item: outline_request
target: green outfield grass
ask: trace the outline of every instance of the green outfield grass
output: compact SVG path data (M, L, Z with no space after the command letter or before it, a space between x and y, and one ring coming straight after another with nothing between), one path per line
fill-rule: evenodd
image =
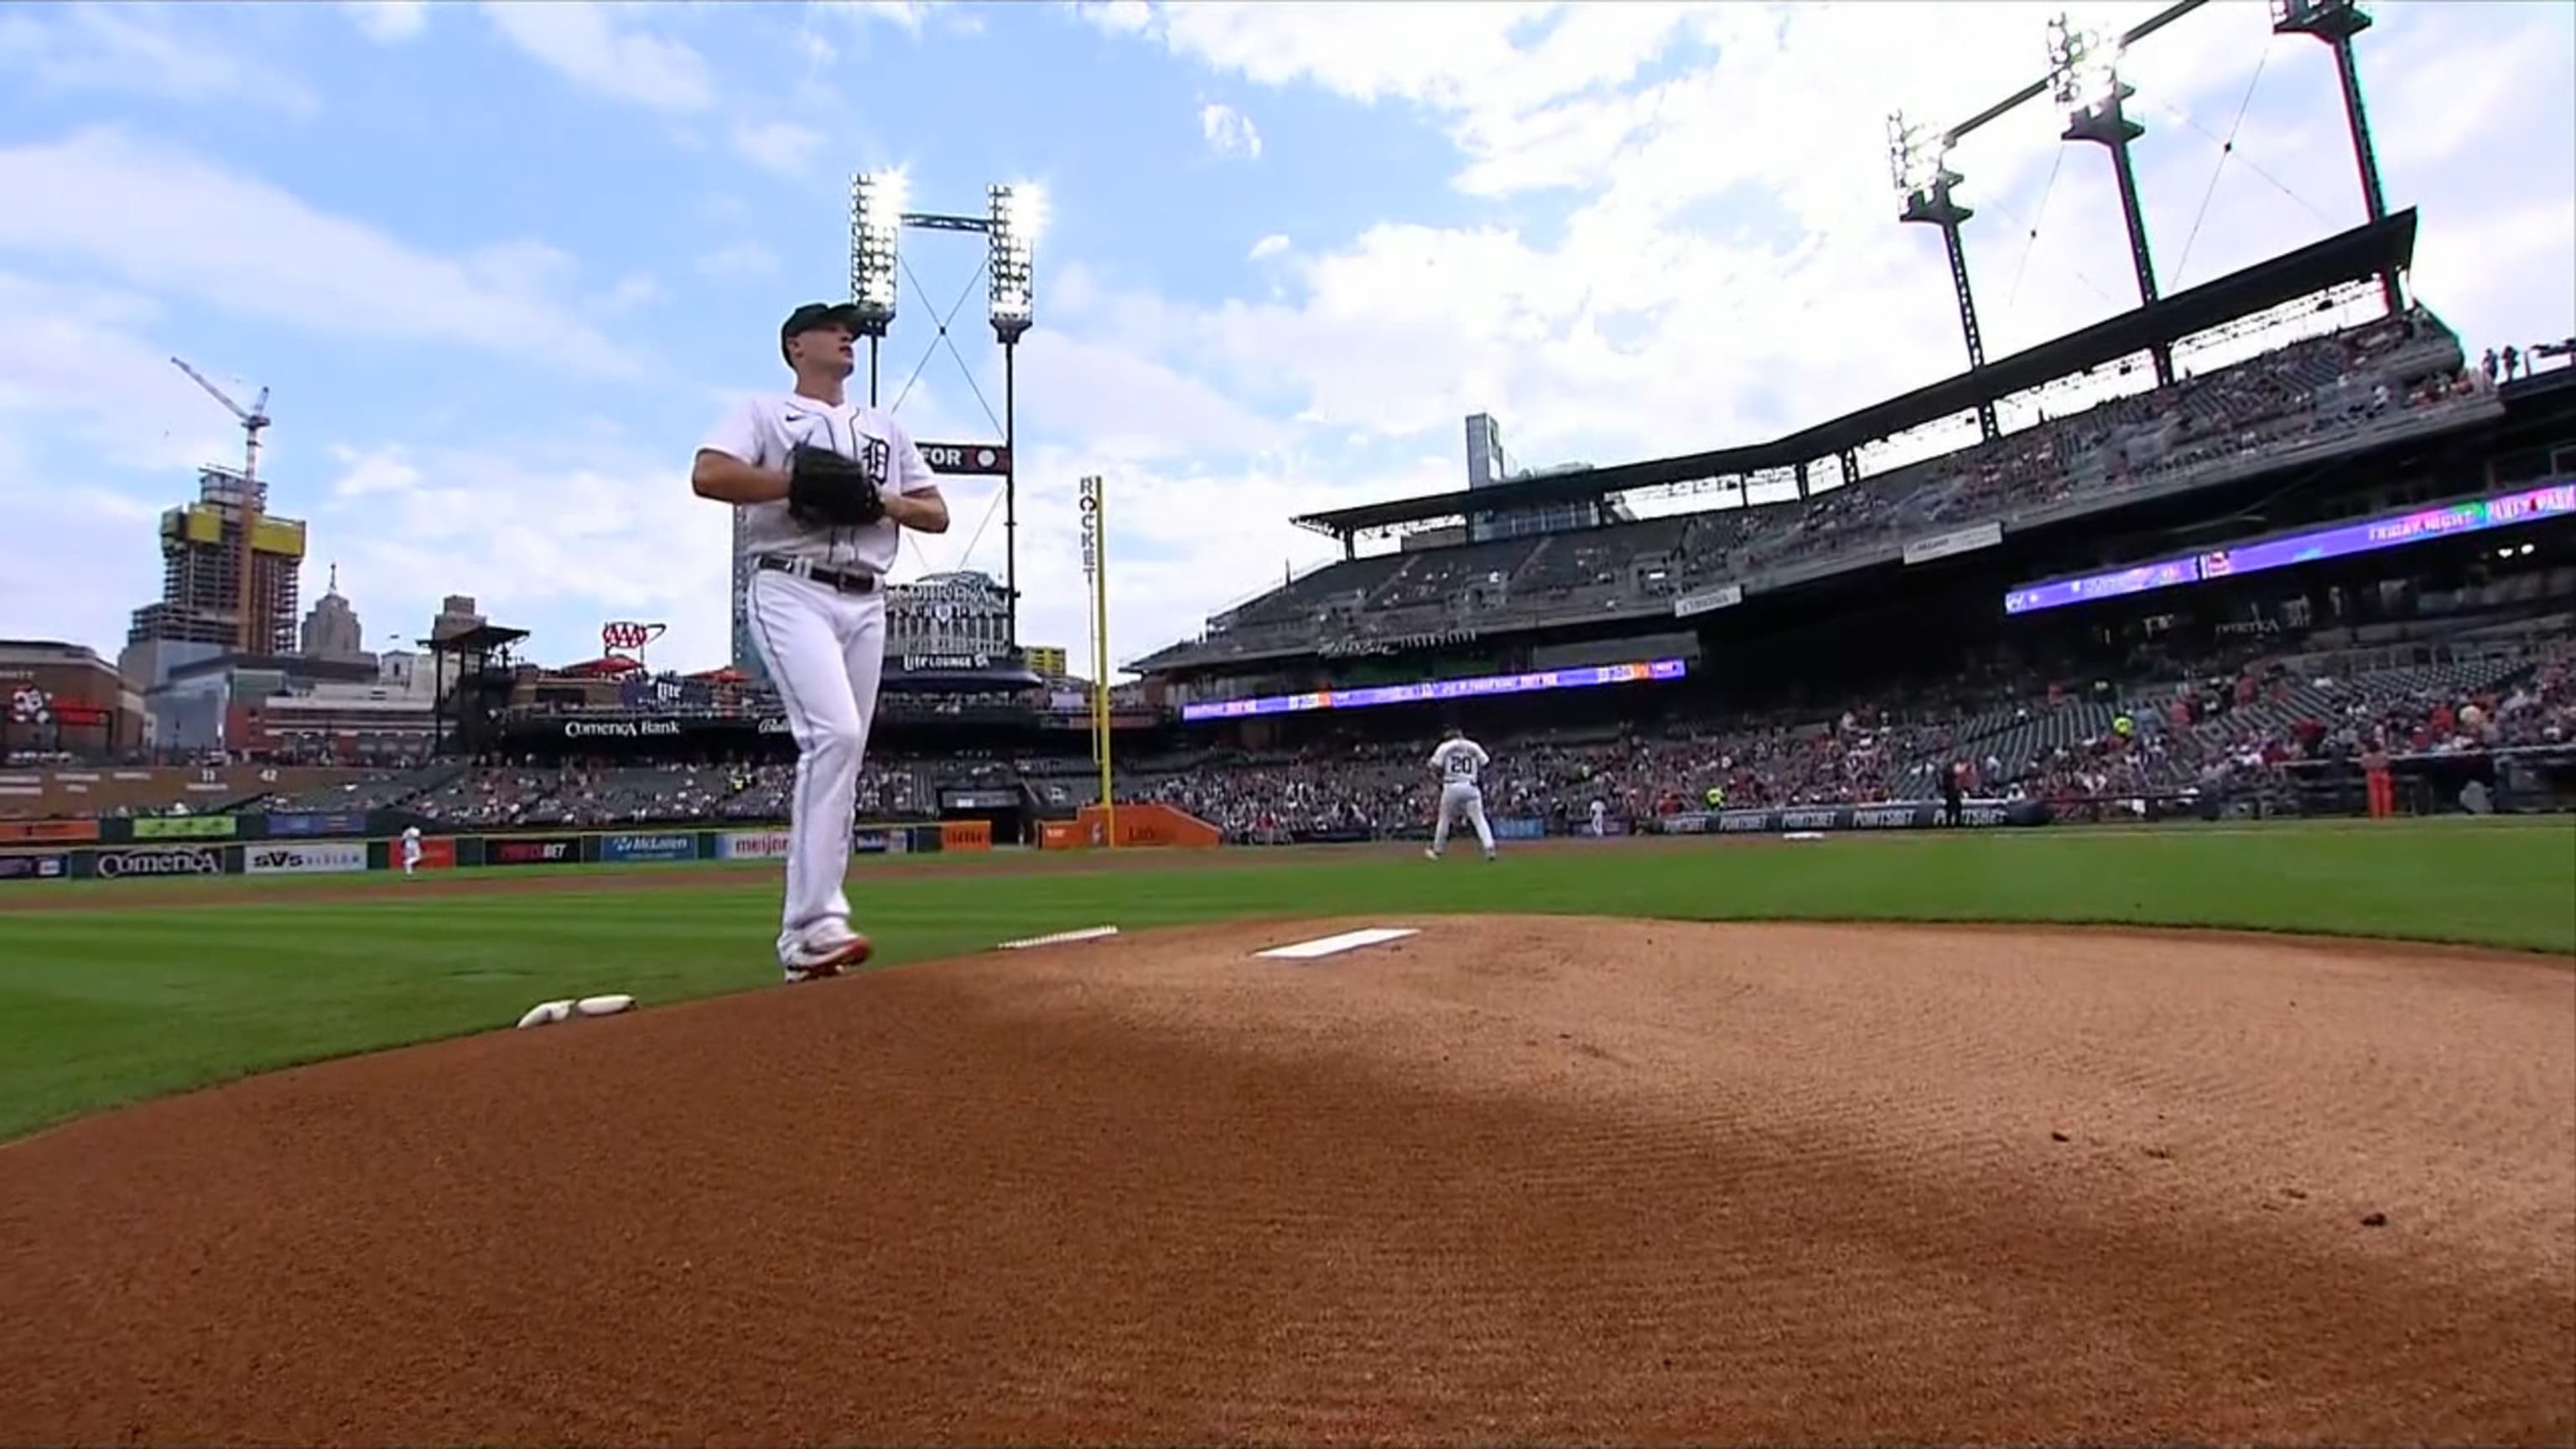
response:
M2397 938L2576 954L2576 822L2552 820L2247 828L2005 830L1837 838L1804 846L1645 845L1518 851L1489 866L1467 852L1435 867L1410 846L1282 856L1248 852L1218 862L1013 872L1006 857L867 859L850 892L887 965L978 951L1015 937L1110 923L1129 931L1213 919L1507 911L1719 919L1998 921L2217 927ZM304 1061L504 1026L538 999L624 990L650 1004L773 984L776 868L625 867L557 891L353 900L326 894L342 881L243 881L218 905L156 903L160 882L10 886L78 895L75 909L0 913L0 1140L102 1107Z

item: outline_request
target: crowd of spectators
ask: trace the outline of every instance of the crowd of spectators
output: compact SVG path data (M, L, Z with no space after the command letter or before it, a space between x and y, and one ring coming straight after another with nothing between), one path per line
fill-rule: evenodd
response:
M1331 566L1242 607L1224 630L1189 651L1221 656L1315 633L1358 640L1465 624L1498 608L1547 614L1591 612L1818 562L1862 550L1900 547L1910 539L2141 489L2170 486L2211 465L2295 448L2335 433L2355 434L2391 417L2481 400L2493 387L2465 360L2456 337L2433 315L2420 310L2316 337L2155 389L2116 398L1965 448L1817 492L1808 498L1693 514L1677 530L1667 518L1602 530L1376 557ZM1592 557L1614 542L1629 556L1626 564ZM1583 551L1579 565L1559 569L1558 552Z

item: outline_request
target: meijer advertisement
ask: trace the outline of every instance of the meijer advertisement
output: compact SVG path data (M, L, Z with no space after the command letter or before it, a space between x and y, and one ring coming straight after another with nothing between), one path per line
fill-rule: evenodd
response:
M756 861L784 859L788 852L790 837L786 830L729 832L717 838L719 860Z
M244 853L245 871L250 874L305 874L362 872L367 869L367 851L364 844L353 842L288 845L273 844L248 846Z

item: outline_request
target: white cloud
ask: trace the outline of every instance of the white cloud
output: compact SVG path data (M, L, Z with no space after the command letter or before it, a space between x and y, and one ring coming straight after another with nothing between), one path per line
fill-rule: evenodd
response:
M907 30L917 31L931 7L923 0L832 0L829 9L861 19L891 23Z
M362 31L378 43L396 43L417 37L427 27L427 0L343 0L344 8Z
M0 195L46 198L44 205L0 209L0 252L105 272L132 286L159 289L226 312L283 322L315 334L446 344L547 358L575 368L627 371L632 360L553 293L574 270L569 258L536 242L502 243L461 262L425 254L361 222L324 213L266 182L232 173L180 149L153 146L111 129L91 129L60 141L0 149ZM220 226L138 226L132 221L137 198L149 198L161 215L224 218Z
M710 276L729 277L765 276L776 272L780 264L777 255L769 248L759 243L746 241L729 246L701 257L697 264L700 271Z
M1292 244L1290 238L1283 234L1274 233L1260 237L1247 254L1247 261L1257 261L1288 252Z
M147 7L82 4L65 8L17 7L0 15L0 75L23 72L32 90L45 93L124 92L156 99L196 103L220 100L303 115L314 111L317 102L310 88L274 67L239 53L204 31L184 32L165 23L169 17Z
M823 133L811 127L788 121L773 121L764 123L738 122L732 131L736 151L763 169L789 176L802 174L825 139Z
M1198 117L1203 137L1213 151L1222 156L1241 156L1247 159L1258 159L1262 153L1262 142L1259 132L1250 118L1234 108L1222 103L1211 102L1202 106Z
M562 74L576 85L602 97L671 112L700 112L715 104L715 88L707 63L694 49L681 42L621 26L610 9L587 3L512 3L487 3L484 13L505 37L533 58Z

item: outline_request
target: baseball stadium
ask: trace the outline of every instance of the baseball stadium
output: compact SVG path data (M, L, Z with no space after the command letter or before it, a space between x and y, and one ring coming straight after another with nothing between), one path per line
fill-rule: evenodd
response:
M296 662L291 629L168 665L148 692L77 649L0 644L16 694L0 756L0 1442L157 1444L2576 1443L2576 368L2482 359L2408 287L2420 217L2378 204L2357 226L2044 343L1988 359L1957 272L1970 364L1949 379L1780 437L1570 471L1512 469L1492 416L1467 419L1468 487L1299 516L1340 553L1128 661L1129 683L1082 679L1016 637L1017 580L963 571L890 587L886 677L861 779L847 891L874 958L838 979L782 987L760 944L774 931L799 747L761 670L655 671L649 625L610 623L596 659L522 660L525 634L454 601L401 686ZM1483 745L1495 850L1424 859L1440 785L1423 763L1451 728ZM206 522L164 523L174 580L191 539L287 538L209 485ZM2348 5L2284 6L2349 57ZM1908 211L1958 237L1937 171ZM1004 445L948 449L956 469L1008 470Z

